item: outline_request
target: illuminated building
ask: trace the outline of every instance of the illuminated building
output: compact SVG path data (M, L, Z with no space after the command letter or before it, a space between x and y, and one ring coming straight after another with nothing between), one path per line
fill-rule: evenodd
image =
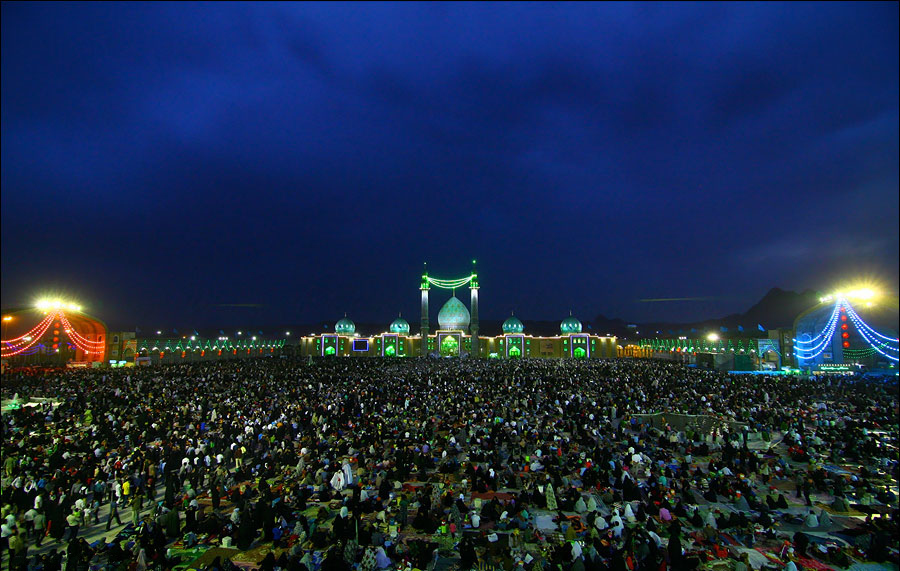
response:
M252 336L235 339L227 336L221 336L215 339L195 336L176 338L157 337L145 337L136 341L137 351L134 363L140 366L172 363L253 358L260 358L289 353L286 339L259 338Z
M896 368L898 361L897 312L897 299L879 295L870 289L856 289L823 297L818 305L802 313L795 321L794 355L798 367L804 370L817 371L840 370L835 368L844 365L862 365L870 368L885 369Z
M80 306L59 300L43 300L34 307L15 309L3 312L2 359L11 366L24 365L63 366L91 366L96 363L103 363L107 352L107 328L103 322L83 312Z
M411 336L408 322L400 317L391 324L386 332L370 336L359 335L353 322L346 316L337 322L332 333L311 334L300 339L300 354L304 356L385 357L440 356L445 357L518 358L613 358L618 356L617 338L613 336L601 336L583 333L581 321L570 315L561 321L559 335L538 337L526 334L524 324L514 315L503 322L501 335L490 337L480 336L478 300L479 284L474 268L470 276L444 281L424 274L420 285L421 303L420 334ZM451 295L438 312L438 328L432 332L429 310L430 292L432 287L450 290ZM470 288L470 305L469 309L456 295L455 290L466 286Z

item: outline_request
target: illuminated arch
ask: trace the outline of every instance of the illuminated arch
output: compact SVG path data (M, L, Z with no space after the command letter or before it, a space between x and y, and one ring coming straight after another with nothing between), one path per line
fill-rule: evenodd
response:
M102 321L83 312L78 308L58 304L36 308L19 308L3 312L3 324L2 355L4 359L32 358L39 362L71 362L80 363L103 362L106 356L107 328Z

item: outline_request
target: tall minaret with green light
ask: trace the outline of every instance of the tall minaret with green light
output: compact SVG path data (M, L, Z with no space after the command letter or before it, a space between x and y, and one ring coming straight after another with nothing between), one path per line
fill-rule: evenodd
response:
M421 344L421 348L420 352L422 356L427 356L428 352L429 317L429 309L428 296L430 287L428 279L427 266L427 262L424 267L424 271L420 288L421 292L421 322L420 326Z
M477 278L476 260L473 259L473 264L470 285L471 300L470 303L470 313L471 317L470 324L470 331L472 338L471 351L475 358L480 357L479 342L478 292L479 288Z

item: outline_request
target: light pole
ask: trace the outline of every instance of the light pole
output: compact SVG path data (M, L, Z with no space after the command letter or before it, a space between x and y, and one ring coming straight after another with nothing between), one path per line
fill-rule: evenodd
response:
M8 324L12 322L15 318L11 315L6 315L2 317L2 325L3 329L2 334L3 340L8 340Z

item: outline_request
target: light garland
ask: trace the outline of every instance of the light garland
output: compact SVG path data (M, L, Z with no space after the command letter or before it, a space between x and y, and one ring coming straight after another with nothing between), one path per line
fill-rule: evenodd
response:
M873 333L884 339L897 342L897 340L877 333L860 318L847 302L849 317L856 327L858 332L870 346L870 347L883 356L894 362L900 362L900 358L882 351L879 345L883 345L874 340L874 335L870 337ZM886 346L888 351L898 352L898 347Z
M64 330L77 348L81 350L86 354L97 355L102 355L105 351L105 341L93 341L86 338L79 334L68 320L63 312L59 312L60 321L63 326Z
M874 341L870 338L864 332L860 330L860 333L863 337L875 351L892 361L896 362L900 361L900 358L897 357L884 352L876 346ZM897 349L890 348L896 351Z
M73 337L70 337L76 347L81 350L86 354L90 354L97 355L103 354L104 350L93 350L89 347L81 345L79 340Z
M41 322L25 334L14 339L3 341L2 354L4 358L13 357L22 354L41 340L46 333L53 321L58 319L62 328L68 336L73 345L87 354L99 355L105 353L105 342L91 340L79 334L60 308L48 313ZM26 340L28 344L24 344L18 340Z
M803 340L793 339L795 345L811 344L822 338L826 331L833 322L836 324L840 312L841 300L835 303L832 314L829 318L828 323L818 335L811 339L807 340ZM833 327L827 335L829 342L833 331Z
M821 354L827 349L829 344L832 340L837 324L840 312L841 300L836 303L828 324L823 329L816 337L810 340L801 341L795 338L795 345L794 349L797 357L804 360L813 359ZM808 348L801 346L805 343L811 343L818 339L822 339L814 347Z
M60 312L60 319L65 331L71 338L76 339L85 345L96 348L105 347L105 342L101 340L95 341L90 340L78 333L62 312Z
M443 280L427 276L424 276L425 280L430 284L443 289L456 289L472 282L476 275L472 274L467 277L453 280Z
M34 338L33 333L44 325L45 321L47 323L51 323L56 313L50 313L30 331L16 338L1 341L5 344L11 344L9 345L17 344L16 341L23 340L28 337Z
M3 342L11 346L6 347L2 347L2 357L9 358L20 354L37 343L45 334L53 320L56 314L52 313L37 326L40 327L42 323L41 331L32 336L25 346L20 343ZM17 339L29 338L27 334ZM36 327L31 330L33 332L38 328Z
M845 302L846 310L856 325L858 323L872 335L888 342L899 343L900 339L887 336L880 334L863 321L862 319L849 304Z

